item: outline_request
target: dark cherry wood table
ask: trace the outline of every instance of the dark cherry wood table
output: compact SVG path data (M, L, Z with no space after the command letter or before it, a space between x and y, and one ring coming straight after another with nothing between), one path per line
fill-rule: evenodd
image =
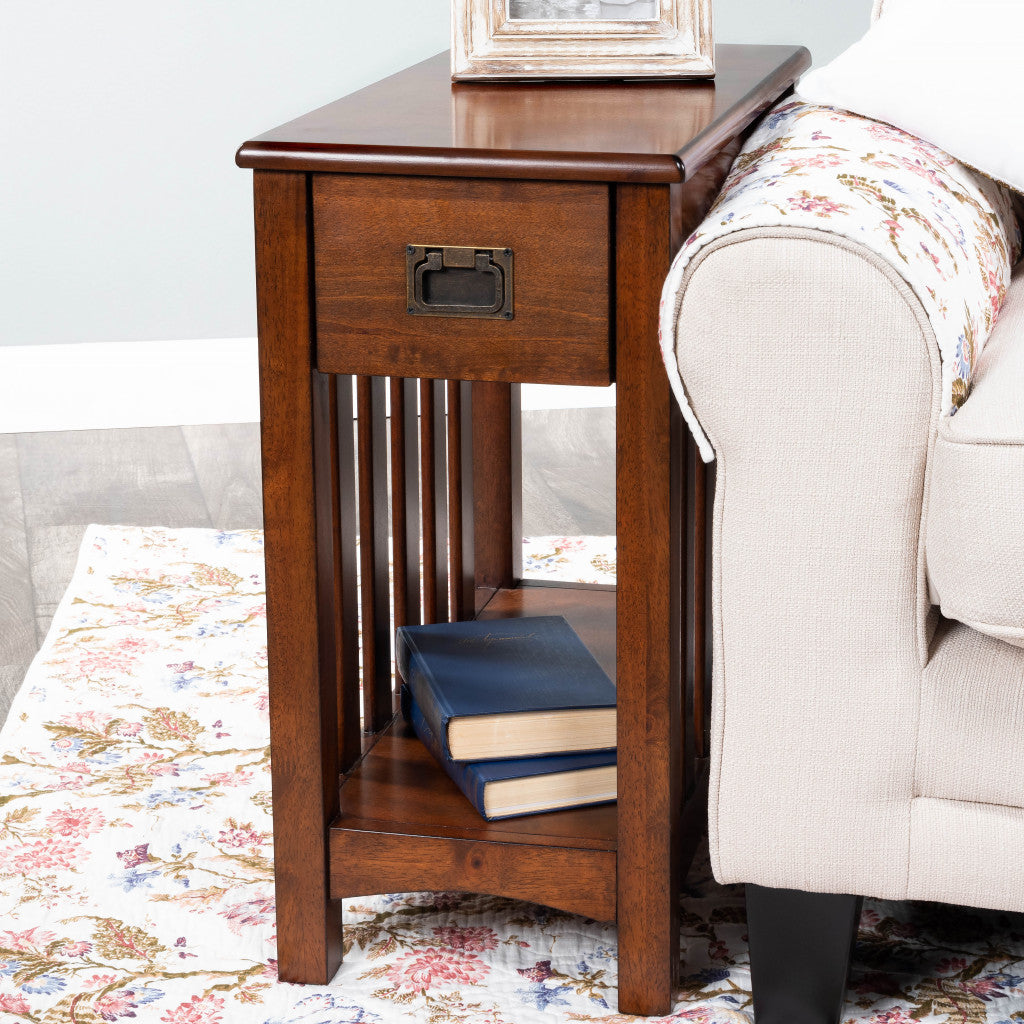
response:
M794 47L720 46L715 82L452 84L444 54L246 142L236 160L254 173L279 974L283 981L327 983L341 965L341 898L394 891L463 890L521 898L618 923L620 1012L668 1013L678 962L678 888L702 829L707 661L704 570L707 487L670 395L657 337L660 289L674 252L706 211L747 130L810 63L806 49ZM564 613L615 679L618 687L618 803L486 823L394 715L393 628L409 621ZM617 588L545 587L520 583L519 383L617 385Z

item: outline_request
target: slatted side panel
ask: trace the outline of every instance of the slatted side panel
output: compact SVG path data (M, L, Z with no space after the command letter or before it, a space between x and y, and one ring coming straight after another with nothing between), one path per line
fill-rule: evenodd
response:
M473 617L475 600L473 506L472 386L466 382L358 376L337 378L331 401L336 490L333 510L339 571L337 607L348 610L338 624L340 671L339 745L346 768L358 757L359 696L355 686L343 682L359 679L361 690L361 720L364 733L384 729L394 714L400 680L393 672L393 637L398 626Z

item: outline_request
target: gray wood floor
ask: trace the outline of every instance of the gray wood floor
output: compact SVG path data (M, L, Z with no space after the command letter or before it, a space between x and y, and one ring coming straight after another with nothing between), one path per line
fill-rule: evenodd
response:
M237 424L10 434L0 434L0 723L6 718L9 705L45 635L57 605L70 580L84 531L90 523L227 529L256 528L262 526L258 424ZM528 535L614 534L614 410L610 409L527 411L523 418L524 533Z

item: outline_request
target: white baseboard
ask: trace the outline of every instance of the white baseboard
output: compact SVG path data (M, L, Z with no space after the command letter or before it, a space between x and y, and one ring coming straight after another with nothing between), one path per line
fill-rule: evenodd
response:
M257 355L255 338L238 338L0 347L0 433L211 423L253 422L259 419Z
M246 422L259 421L259 405L256 339L249 338L155 341L0 347L0 433ZM615 388L522 386L523 409L577 408L615 405Z

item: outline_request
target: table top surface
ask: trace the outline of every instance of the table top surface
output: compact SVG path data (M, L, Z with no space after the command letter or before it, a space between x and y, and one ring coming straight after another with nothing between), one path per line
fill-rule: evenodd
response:
M786 92L810 63L810 53L801 46L720 45L716 49L716 77L712 80L639 80L633 81L452 83L448 53L443 53L279 127L243 144L235 160L242 167L264 170L606 181L649 183L684 181L726 141L740 132Z

